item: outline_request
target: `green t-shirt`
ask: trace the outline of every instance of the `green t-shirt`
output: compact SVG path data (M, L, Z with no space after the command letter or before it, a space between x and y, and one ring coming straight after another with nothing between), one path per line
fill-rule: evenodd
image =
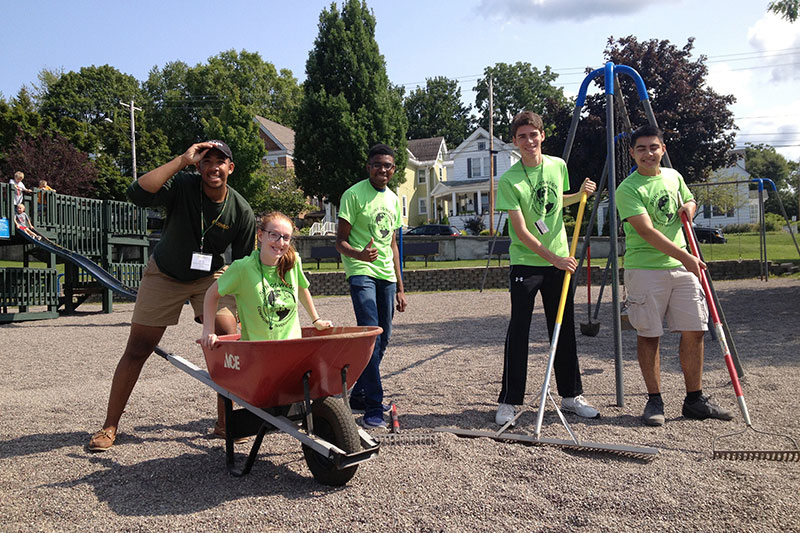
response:
M374 239L373 247L378 250L378 258L373 262L367 262L342 255L342 260L347 278L356 275L363 275L396 283L391 244L394 231L401 226L402 216L400 203L396 194L388 188L382 191L376 190L367 178L350 187L342 196L340 203L339 217L348 222L351 226L348 242L354 249L362 249L369 243L370 239Z
M495 209L503 211L519 210L522 214L528 231L553 253L566 258L569 253L569 245L563 221L563 195L570 187L568 172L565 162L560 158L544 155L542 163L535 167L523 167L522 161L517 162L502 175L499 181ZM551 266L551 264L522 243L514 230L513 225L509 224L511 243L509 249L510 265ZM543 235L535 225L536 221L543 221L548 230Z
M233 294L236 299L242 330L241 340L281 340L302 337L298 313L298 288L309 288L309 283L303 272L300 257L297 255L295 265L285 276L286 282L281 281L278 275L276 266L269 266L261 264L258 248L247 257L233 262L217 280L219 295Z
M157 193L150 193L141 188L137 182L132 183L127 190L127 196L131 202L140 207L166 207L167 215L160 238L153 253L154 260L162 272L180 281L192 281L209 275L224 265L224 253L229 244L232 249L232 261L247 256L253 249L255 242L255 216L247 201L232 188L228 187L227 200L219 203L212 202L202 193L200 174L185 172L180 172L168 180ZM212 255L211 271L191 270L192 253L201 251L201 236L204 227L206 231L203 243L203 252Z
M626 237L626 250L624 258L624 267L632 269L661 270L679 267L682 263L654 248L641 237L627 220L630 217L647 213L654 227L680 248L686 248L686 243L682 228L682 223L677 213L681 205L678 198L679 191L684 203L694 198L680 173L671 168L661 168L658 176L645 176L635 172L628 176L618 187L616 193L616 202L620 219L625 221L623 226Z

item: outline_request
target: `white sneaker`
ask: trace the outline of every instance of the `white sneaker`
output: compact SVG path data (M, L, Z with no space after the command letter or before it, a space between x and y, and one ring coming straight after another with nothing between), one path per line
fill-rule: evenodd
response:
M562 398L561 405L561 409L564 411L570 412L584 418L599 418L600 414L598 410L591 406L582 395L580 395L573 398Z
M495 419L496 424L503 426L514 418L516 414L516 410L514 406L510 404L500 403L499 402L496 414Z

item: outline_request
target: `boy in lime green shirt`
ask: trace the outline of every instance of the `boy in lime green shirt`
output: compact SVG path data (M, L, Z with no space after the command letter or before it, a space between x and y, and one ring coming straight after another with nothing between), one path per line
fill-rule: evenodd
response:
M571 188L566 164L562 159L541 154L541 144L545 137L541 116L524 110L513 118L512 125L512 141L520 151L522 159L502 175L499 181L496 208L507 211L510 223L510 273L511 316L505 342L502 384L495 420L498 425L504 425L515 418L515 405L522 405L526 386L529 332L536 294L541 293L550 339L553 334L565 271L575 272L577 261L570 256L563 220L563 207L578 202L582 191L592 194L597 186L587 178L577 193L565 194ZM596 418L601 414L584 399L575 339L572 290L567 297L554 364L557 388L562 398L562 409L587 418Z
M400 270L400 260L395 233L402 223L399 197L387 187L395 169L395 152L386 144L377 144L370 149L367 165L369 178L356 183L343 194L340 203L336 247L341 254L358 326L380 326L384 331L377 340L371 359L353 389L350 401L351 408L364 411L362 423L365 427L387 427L384 418L383 390L379 367L390 337L394 308L403 313L407 305Z
M683 416L696 419L714 418L731 421L731 413L712 403L702 394L703 340L708 320L708 313L699 281L700 271L707 266L687 250L680 215L683 210L693 220L696 203L682 176L675 170L659 167L666 149L662 131L654 126L642 126L632 134L630 152L638 168L620 184L616 193L617 210L624 225L626 244L624 282L627 294L628 316L632 325L637 331L637 357L648 393L648 400L641 418L646 425L659 426L665 423L664 406L660 391L660 338L663 334L663 321L665 316L670 330L681 332L679 355L687 393L682 410Z

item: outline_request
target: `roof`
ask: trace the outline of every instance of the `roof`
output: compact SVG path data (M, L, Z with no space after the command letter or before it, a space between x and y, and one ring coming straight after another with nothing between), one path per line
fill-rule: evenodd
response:
M442 147L444 142L444 137L440 136L430 138L409 140L407 144L407 147L417 161L435 161L438 157L439 151Z
M266 133L270 135L277 144L281 145L285 150L293 151L295 146L295 133L292 129L263 117L256 115L255 118Z

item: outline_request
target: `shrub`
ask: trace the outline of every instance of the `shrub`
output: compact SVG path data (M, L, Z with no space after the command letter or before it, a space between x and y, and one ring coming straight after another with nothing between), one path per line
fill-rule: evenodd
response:
M475 216L464 221L464 225L467 230L474 235L479 235L485 229L485 225L483 221L482 217Z

